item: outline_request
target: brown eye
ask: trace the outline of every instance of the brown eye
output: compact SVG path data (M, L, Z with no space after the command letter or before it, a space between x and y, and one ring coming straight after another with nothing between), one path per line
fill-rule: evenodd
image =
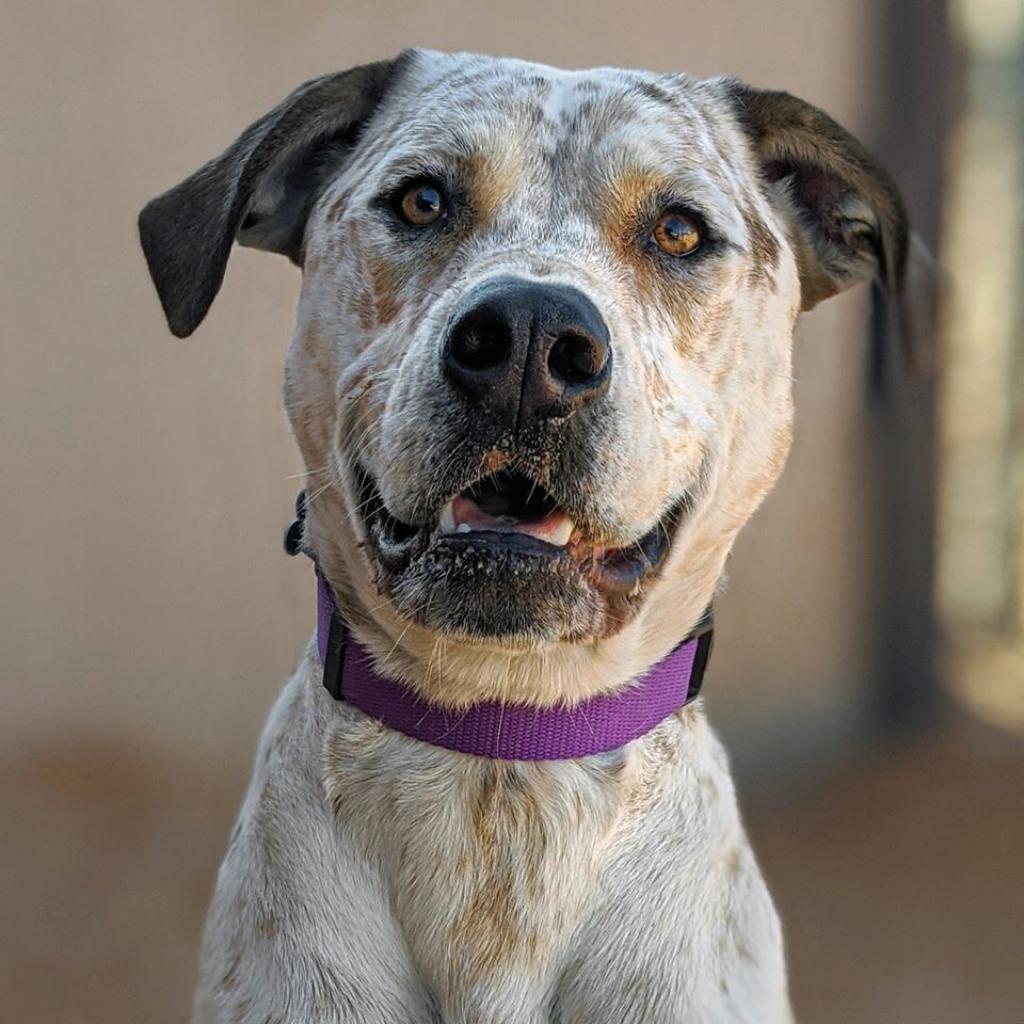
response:
M439 220L446 212L445 198L439 187L431 183L421 182L407 189L400 199L399 212L408 224L419 227L429 226Z
M693 219L680 211L669 211L661 215L653 231L653 239L662 250L670 255L677 256L689 255L701 245L702 237L700 229Z

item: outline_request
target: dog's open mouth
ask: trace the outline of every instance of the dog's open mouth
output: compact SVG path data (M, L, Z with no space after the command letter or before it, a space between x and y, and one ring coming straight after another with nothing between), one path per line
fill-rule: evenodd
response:
M441 513L439 531L441 536L488 532L529 536L557 548L566 548L576 530L575 521L562 510L544 488L519 473L504 471L488 475L470 486L447 503Z
M461 604L477 589L477 610L503 600L506 613L513 603L521 610L531 603L578 605L586 591L588 606L603 603L603 616L613 604L619 610L611 617L623 622L625 607L636 599L644 581L657 573L668 553L686 502L673 505L653 528L628 546L608 546L560 504L540 482L513 468L481 476L447 501L427 526L416 526L401 521L388 510L370 473L357 467L361 512L379 568L381 586L414 619L424 620L422 591L429 591L431 606ZM468 628L469 610L460 617L460 632L508 633L517 631L504 622L501 627ZM565 591L564 600L558 600L559 589Z

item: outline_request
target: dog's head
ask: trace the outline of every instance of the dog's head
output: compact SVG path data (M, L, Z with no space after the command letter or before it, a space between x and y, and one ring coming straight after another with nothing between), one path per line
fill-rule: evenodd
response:
M791 443L791 334L800 311L865 278L898 290L908 243L898 190L860 144L821 111L787 94L754 90L737 82L612 70L568 72L516 61L412 51L399 58L311 81L246 131L225 153L146 207L140 220L143 244L171 329L183 337L199 326L219 287L233 241L286 254L304 270L297 326L286 370L285 402L309 472L308 545L326 569L350 616L404 675L440 701L496 696L548 702L614 685L659 657L695 623L712 595L735 535L776 481Z

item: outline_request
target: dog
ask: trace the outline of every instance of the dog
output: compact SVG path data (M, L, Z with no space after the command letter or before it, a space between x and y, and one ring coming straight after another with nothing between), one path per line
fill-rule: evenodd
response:
M897 187L865 148L826 114L788 93L758 90L736 81L618 70L565 71L515 60L415 50L305 83L192 176L148 204L140 216L141 243L171 331L185 337L199 326L219 289L233 242L286 254L303 272L296 327L286 362L283 397L308 477L300 544L315 559L333 632L312 643L270 715L206 922L193 1020L242 1024L645 1024L792 1021L780 924L740 822L726 756L697 702L684 698L632 739L579 756L459 752L439 733L425 740L321 685L357 644L369 679L456 723L485 707L583 727L574 709L621 706L704 622L736 535L780 476L792 440L791 348L799 313L863 280L899 296L908 249L908 222Z

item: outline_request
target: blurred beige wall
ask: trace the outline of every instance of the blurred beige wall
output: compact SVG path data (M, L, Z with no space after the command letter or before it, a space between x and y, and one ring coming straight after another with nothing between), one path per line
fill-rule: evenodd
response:
M4 698L0 745L9 754L80 736L123 736L241 773L267 709L313 626L312 578L308 562L286 559L279 546L301 468L281 411L279 385L299 276L283 259L237 250L213 313L193 339L177 342L166 331L136 243L135 216L143 202L192 171L301 80L415 45L509 54L572 66L611 64L740 76L758 85L784 87L820 104L857 132L867 128L877 107L874 5L840 0L779 0L770 8L744 0L597 5L583 2L294 2L17 0L6 5L0 62L5 108L2 211L3 370L0 374L3 560L0 588ZM773 750L783 738L815 732L828 738L854 717L873 667L873 513L866 500L875 470L862 411L864 293L831 301L802 322L796 360L797 444L780 488L745 533L732 562L732 588L721 603L719 641L709 689L713 713L743 748Z

